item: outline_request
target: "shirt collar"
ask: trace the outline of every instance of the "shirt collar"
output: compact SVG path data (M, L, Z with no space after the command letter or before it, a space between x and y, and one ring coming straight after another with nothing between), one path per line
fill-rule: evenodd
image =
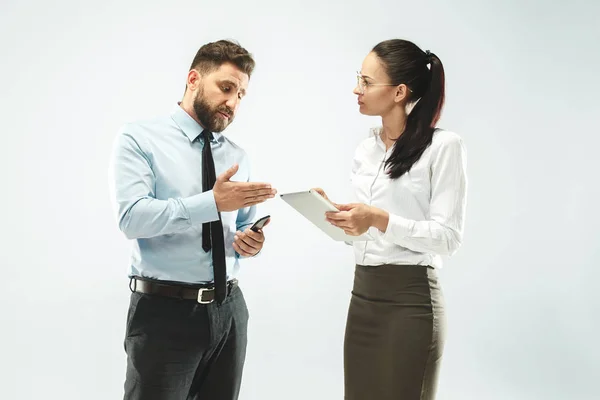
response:
M383 132L383 127L376 127L378 128L373 128L370 133L374 138L377 146L381 149L385 151L386 151L386 149L385 144L381 138L382 130Z
M174 106L171 114L172 118L188 138L192 142L198 138L204 129L200 124L196 121L181 107L181 102L176 102L178 103ZM212 142L217 143L221 136L221 134L213 132L213 138Z

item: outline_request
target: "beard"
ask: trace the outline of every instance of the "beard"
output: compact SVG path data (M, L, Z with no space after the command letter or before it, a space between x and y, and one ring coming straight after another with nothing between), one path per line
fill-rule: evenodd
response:
M196 114L203 127L211 132L220 133L234 120L233 110L225 105L213 107L204 96L204 91L202 88L196 96L194 100L193 107ZM230 117L225 119L218 113L222 113Z

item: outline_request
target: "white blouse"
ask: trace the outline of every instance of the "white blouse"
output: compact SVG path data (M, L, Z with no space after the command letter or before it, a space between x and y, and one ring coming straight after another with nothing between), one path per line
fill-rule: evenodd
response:
M452 132L439 130L434 133L432 143L407 173L393 181L384 170L384 162L392 154L393 146L387 152L384 144L380 137L381 128L373 128L370 136L357 147L352 167L351 180L355 191L356 201L385 210L390 214L386 232L382 232L372 226L368 231L376 240L364 242L353 242L356 264L373 266L383 264L418 265L427 265L438 268L442 266L441 255L453 255L461 245L465 215L467 186L466 167L466 151L460 136Z

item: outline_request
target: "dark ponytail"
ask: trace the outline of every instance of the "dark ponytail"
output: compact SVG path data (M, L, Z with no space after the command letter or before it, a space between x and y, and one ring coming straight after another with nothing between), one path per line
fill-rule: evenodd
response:
M411 169L412 165L418 160L431 143L445 100L445 77L443 65L436 55L428 51L424 52L412 42L399 39L394 39L379 43L371 50L378 56L393 84L404 84L410 89L409 102L417 102L408 115L404 131L396 141L391 155L386 161L387 174L393 179L398 178Z

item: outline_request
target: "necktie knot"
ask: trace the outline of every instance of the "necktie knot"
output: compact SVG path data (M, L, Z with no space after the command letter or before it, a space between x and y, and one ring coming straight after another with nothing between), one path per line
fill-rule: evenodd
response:
M202 131L201 135L206 145L207 142L208 143L213 140L214 137L211 131L210 131L206 129Z

